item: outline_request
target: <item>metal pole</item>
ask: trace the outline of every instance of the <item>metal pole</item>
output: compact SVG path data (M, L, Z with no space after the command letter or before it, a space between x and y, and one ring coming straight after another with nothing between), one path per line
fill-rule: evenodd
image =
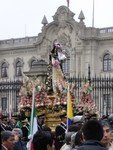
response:
M92 18L92 27L94 27L94 4L95 6L94 0L93 1L93 5Z
M90 84L91 82L91 74L90 69L90 65L88 65L88 80Z

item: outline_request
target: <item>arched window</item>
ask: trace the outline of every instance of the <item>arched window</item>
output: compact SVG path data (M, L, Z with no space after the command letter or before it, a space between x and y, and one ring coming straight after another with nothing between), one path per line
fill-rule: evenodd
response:
M111 59L110 54L105 54L103 58L103 71L111 71Z
M37 61L36 60L32 60L31 63L31 68L33 68L37 65Z
M1 77L4 78L8 76L7 73L7 69L8 67L6 62L3 62L1 66Z
M16 76L22 76L22 62L21 61L17 61L16 64L16 68L15 72Z

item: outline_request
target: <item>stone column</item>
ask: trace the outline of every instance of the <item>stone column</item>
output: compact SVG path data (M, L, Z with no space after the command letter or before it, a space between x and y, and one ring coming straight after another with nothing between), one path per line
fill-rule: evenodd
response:
M97 74L98 61L97 56L97 45L95 41L93 41L91 42L90 55L90 59L89 57L90 62L91 72L91 76L95 76L95 74Z
M71 77L75 77L76 73L76 60L75 47L74 49L73 47L72 52L70 56L70 75Z
M80 42L80 44L79 45L79 42L76 48L76 76L80 75L78 76L81 76L82 71L81 73L81 63L82 59L81 61L82 56L81 58L82 55L83 47Z

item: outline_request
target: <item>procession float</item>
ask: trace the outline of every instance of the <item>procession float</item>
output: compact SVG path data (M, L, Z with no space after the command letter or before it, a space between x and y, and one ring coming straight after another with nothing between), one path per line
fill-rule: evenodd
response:
M77 99L75 95L76 85L76 83L70 83L66 78L63 72L62 66L61 62L66 60L66 54L64 50L62 50L62 45L57 42L55 42L51 51L50 57L50 61L47 67L48 69L48 73L47 78L45 83L43 83L40 79L35 76L31 78L30 77L24 76L23 84L20 90L20 101L18 107L19 113L22 114L23 118L30 118L30 112L32 104L33 91L33 87L35 87L35 106L37 110L37 116L44 114L45 118L45 122L47 126L51 128L54 132L56 126L59 124L60 120L60 115L67 111L67 97L68 87L69 85L69 90L71 97L73 108L73 114L76 115L82 114L88 117L95 116L97 117L99 113L98 112L94 102L92 98L91 93L93 89L89 80L82 85L80 93L80 99Z

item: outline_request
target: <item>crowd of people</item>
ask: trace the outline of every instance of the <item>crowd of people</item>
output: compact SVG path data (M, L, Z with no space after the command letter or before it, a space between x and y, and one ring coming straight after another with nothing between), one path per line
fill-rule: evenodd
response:
M92 117L87 119L83 116L82 115L78 115L72 118L73 123L67 128L67 118L66 114L62 114L61 116L60 114L61 124L57 125L54 132L45 123L45 117L44 115L38 116L37 120L38 124L38 128L37 132L33 135L33 138L30 146L28 146L29 140L28 136L29 132L29 128L30 124L26 118L22 123L21 127L18 126L17 122L14 118L8 119L7 120L2 118L0 120L1 140L1 150L113 150L113 114L111 114L108 118L106 117L99 119L94 118Z

